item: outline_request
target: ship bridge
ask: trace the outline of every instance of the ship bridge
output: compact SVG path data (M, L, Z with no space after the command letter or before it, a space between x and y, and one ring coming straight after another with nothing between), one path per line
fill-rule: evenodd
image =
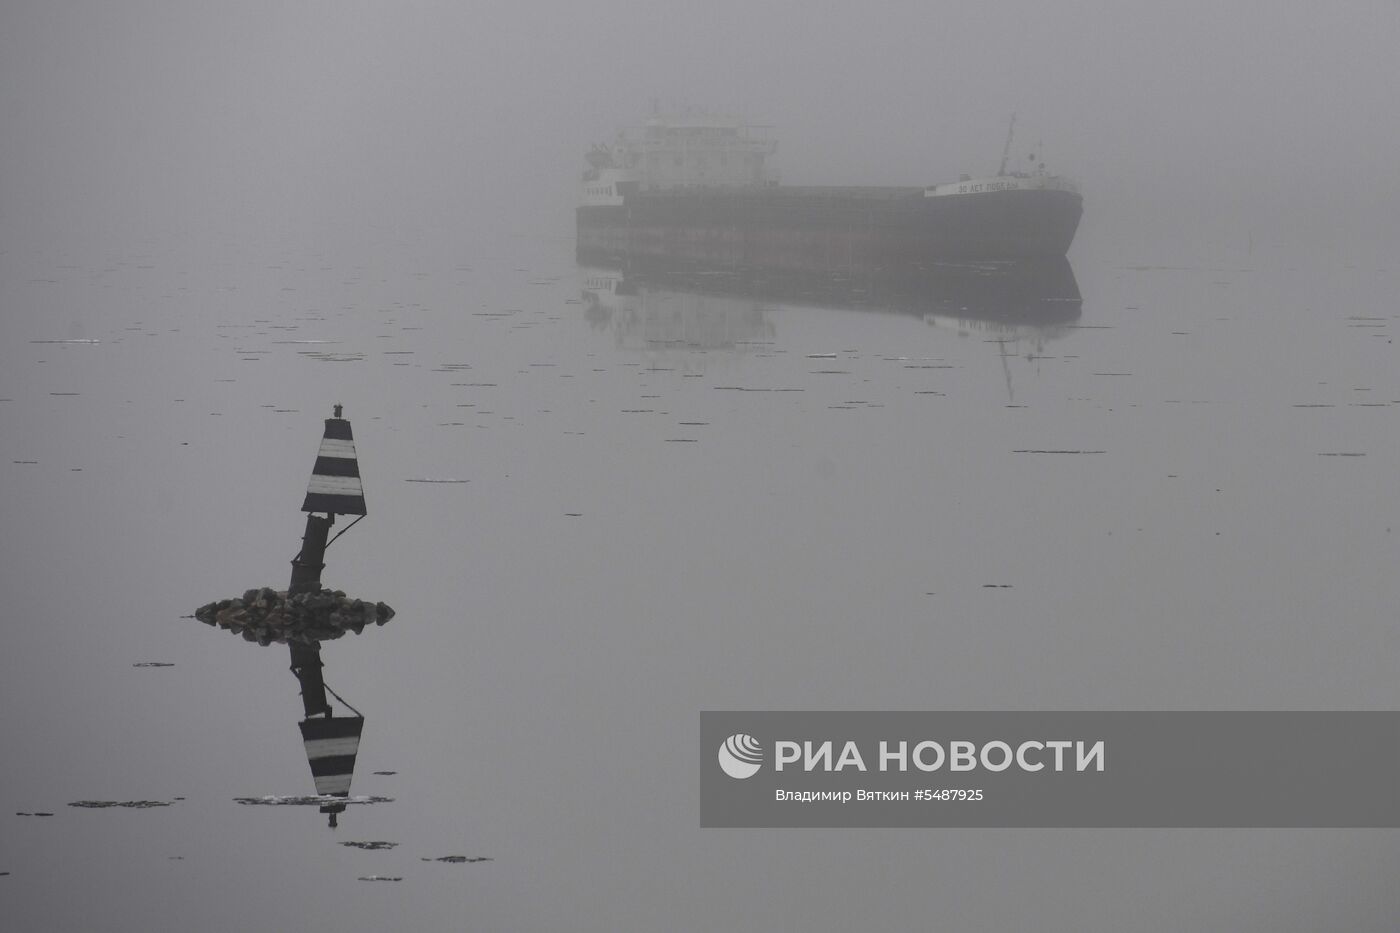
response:
M735 118L705 114L688 113L677 116L654 116L639 127L629 128L619 135L619 145L623 164L635 170L641 189L646 190L693 187L746 187L776 184L777 175L766 162L776 152L776 141L769 135L770 127L746 123Z

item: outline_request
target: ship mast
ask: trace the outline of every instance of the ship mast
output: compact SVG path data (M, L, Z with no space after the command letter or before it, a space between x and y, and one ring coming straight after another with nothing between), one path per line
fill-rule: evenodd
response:
M1004 147L1000 165L997 175L1003 177L1006 173L1006 166L1014 133L1014 128L1016 120L1016 113L1011 116L1008 133Z

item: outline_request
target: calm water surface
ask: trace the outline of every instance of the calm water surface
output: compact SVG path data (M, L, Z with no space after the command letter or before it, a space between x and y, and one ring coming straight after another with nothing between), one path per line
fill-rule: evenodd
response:
M1267 246L1212 247L1206 260L1077 244L1070 277L1083 302L1020 316L975 290L894 296L858 282L750 292L719 279L654 280L576 264L569 239L501 235L318 252L301 244L156 241L82 250L14 248L0 255L0 571L8 643L1 657L0 910L14 929L946 930L1388 930L1399 912L1394 831L699 831L697 717L701 709L1118 709L1395 708L1399 437L1397 270L1379 258ZM314 807L240 804L239 799L312 793L285 647L261 648L183 617L205 602L284 582L304 524L298 506L332 403L353 422L370 516L329 549L325 583L395 607L391 624L325 646L327 682L368 717L352 793L390 799L349 808L332 830ZM155 801L169 806L77 808L78 801Z

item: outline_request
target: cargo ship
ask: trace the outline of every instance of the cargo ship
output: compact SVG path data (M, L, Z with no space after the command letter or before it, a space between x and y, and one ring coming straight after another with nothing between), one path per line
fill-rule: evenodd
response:
M611 144L595 145L587 155L577 211L577 249L580 260L616 262L640 258L693 267L814 272L856 268L909 268L941 263L1063 258L1071 245L1082 214L1082 198L1074 182L1049 172L1032 154L1017 170L1007 171L1014 117L998 173L919 187L851 187L783 186L769 162L777 148L766 127L714 115L688 113L670 117L655 114L640 126L621 130Z

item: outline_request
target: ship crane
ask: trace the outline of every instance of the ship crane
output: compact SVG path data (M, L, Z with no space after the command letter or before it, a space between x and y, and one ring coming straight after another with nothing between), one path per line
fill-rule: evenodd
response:
M1006 167L1013 138L1016 119L1016 115L1014 112L1011 117L1006 140L1004 146L999 169L997 175L1003 177L1006 173Z

